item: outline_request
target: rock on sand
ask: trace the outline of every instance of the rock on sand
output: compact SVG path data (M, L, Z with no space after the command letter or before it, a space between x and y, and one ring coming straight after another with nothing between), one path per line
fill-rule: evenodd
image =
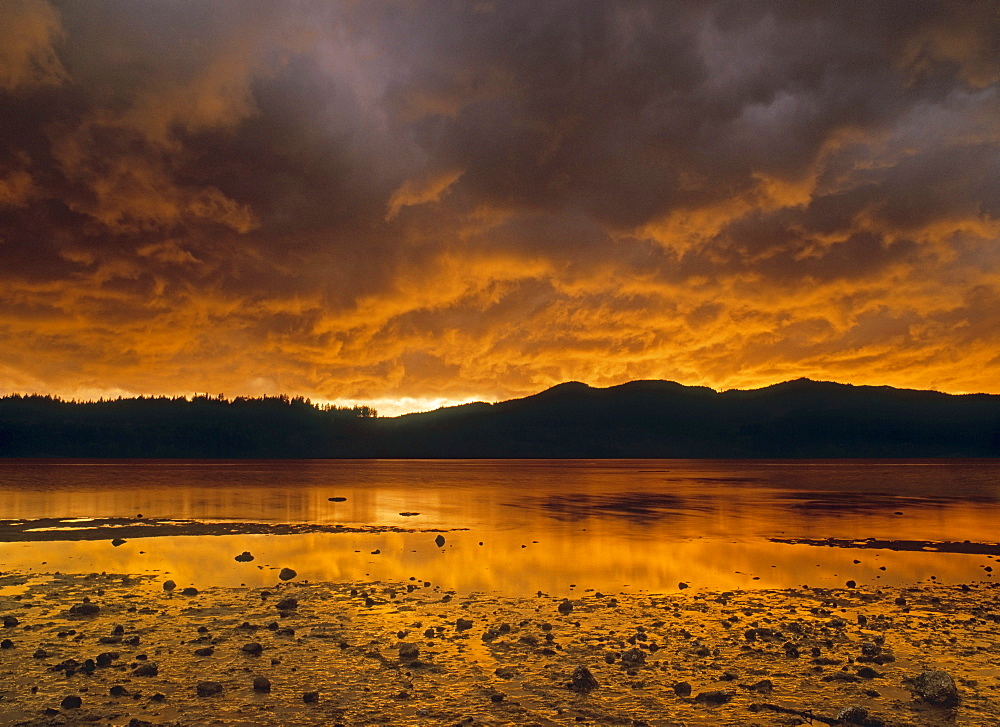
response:
M946 672L939 670L928 670L921 673L914 681L914 688L917 694L930 704L941 706L951 706L958 703L959 697L954 679Z

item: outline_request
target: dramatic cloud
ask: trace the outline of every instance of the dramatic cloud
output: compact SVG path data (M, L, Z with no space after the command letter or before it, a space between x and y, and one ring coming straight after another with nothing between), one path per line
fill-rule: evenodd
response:
M798 376L958 391L1000 391L1000 4L996 2L517 2L134 0L11 0L0 5L0 389L80 396L152 393L301 394L323 400L373 402L384 410L523 395L571 378L601 385L658 377L721 388L762 385Z

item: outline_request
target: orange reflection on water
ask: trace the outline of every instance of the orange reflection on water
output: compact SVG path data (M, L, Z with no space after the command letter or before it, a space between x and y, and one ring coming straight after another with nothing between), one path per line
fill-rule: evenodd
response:
M451 532L444 548L438 549L427 533L265 535L164 537L131 540L116 549L107 541L0 544L0 558L8 571L151 573L171 578L183 586L266 586L276 583L279 568L294 567L300 579L339 581L373 580L402 581L412 578L459 591L491 591L524 595L540 591L555 595L568 595L588 588L611 593L627 590L674 591L682 581L694 588L725 589L843 586L848 579L863 584L901 585L936 578L948 584L988 577L980 566L993 562L980 555L856 550L779 544L762 540L734 543L712 538L678 541L597 540L583 536L521 545L524 539L511 532L498 533L478 546L480 534ZM246 549L256 556L252 563L237 563L233 557Z
M715 589L861 583L904 584L936 577L946 583L991 577L982 567L992 562L986 556L817 547L770 542L769 538L858 538L993 541L997 514L997 462L924 463L620 461L518 462L289 462L5 463L0 466L0 494L5 518L143 516L211 521L316 523L399 528L400 532L273 535L134 537L118 548L106 541L0 543L0 560L8 570L96 571L167 574L181 585L265 585L275 583L277 570L288 565L309 580L426 580L445 588L563 595L589 588L613 593L624 589L675 590L680 582ZM445 547L435 547L433 529L447 529ZM243 549L255 554L252 564L232 560Z

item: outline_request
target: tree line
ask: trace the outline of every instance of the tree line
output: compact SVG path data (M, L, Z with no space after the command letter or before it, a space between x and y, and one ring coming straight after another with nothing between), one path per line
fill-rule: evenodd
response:
M377 410L368 406L345 407L313 404L308 398L283 395L227 398L222 395L199 394L192 397L145 396L70 402L55 396L13 394L0 398L0 456L31 457L233 457L328 457L335 443L354 438L364 423L377 419Z

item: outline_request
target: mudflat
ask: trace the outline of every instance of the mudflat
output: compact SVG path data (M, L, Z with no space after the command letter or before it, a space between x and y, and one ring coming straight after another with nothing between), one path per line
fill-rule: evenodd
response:
M10 725L559 725L774 725L778 724L981 725L1000 723L1000 584L924 585L902 588L848 587L715 592L679 586L675 593L652 594L583 592L570 599L449 592L420 579L397 582L300 582L293 573L267 588L173 589L161 578L105 574L6 574L0 575L0 723Z

